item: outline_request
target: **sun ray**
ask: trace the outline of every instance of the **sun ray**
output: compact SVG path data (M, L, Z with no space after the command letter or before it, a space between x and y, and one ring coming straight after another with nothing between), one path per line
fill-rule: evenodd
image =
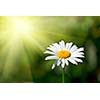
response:
M20 16L8 16L6 17L0 17L0 62L1 60L3 64L0 64L0 70L3 70L2 75L5 77L9 76L13 76L14 72L19 71L17 70L24 71L21 73L25 73L28 78L31 82L32 78L31 67L34 67L34 65L32 65L35 60L35 55L37 54L42 55L42 53L45 49L45 47L49 44L54 42L54 40L57 41L61 39L61 37L64 37L65 39L65 35L63 33L66 31L64 30L63 29L61 25L61 29L59 25L57 27L57 23L58 24L54 17L48 18L50 17L38 17ZM67 36L66 38L71 38ZM54 20L54 24L53 22Z

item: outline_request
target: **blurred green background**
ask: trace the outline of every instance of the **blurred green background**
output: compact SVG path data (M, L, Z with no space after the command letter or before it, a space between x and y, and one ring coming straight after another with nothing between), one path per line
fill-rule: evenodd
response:
M100 17L88 16L18 16L1 16L0 19L0 82L8 82L17 83L15 82L21 83L25 82L33 83L61 83L62 77L61 68L57 67L53 70L52 71L51 67L54 61L45 61L45 57L48 56L43 53L50 44L56 42L60 42L58 41L63 40L66 42L71 42L75 43L79 47L84 47L85 49L85 59L83 59L84 63L78 65L78 66L70 64L69 66L65 67L65 82L68 83L74 83L78 82L79 83L100 82Z

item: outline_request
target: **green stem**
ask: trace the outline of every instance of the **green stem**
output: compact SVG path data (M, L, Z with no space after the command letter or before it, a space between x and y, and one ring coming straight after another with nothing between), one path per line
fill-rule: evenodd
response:
M62 83L64 83L64 68L62 68Z

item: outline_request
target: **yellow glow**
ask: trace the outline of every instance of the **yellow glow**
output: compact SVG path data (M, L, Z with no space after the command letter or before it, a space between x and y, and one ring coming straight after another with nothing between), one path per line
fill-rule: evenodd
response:
M1 39L4 43L5 41L5 44L9 46L10 45L14 46L15 44L16 42L16 45L19 41L23 42L23 44L27 45L28 48L29 46L33 48L34 49L36 49L37 46L38 50L44 50L44 49L43 45L44 46L48 43L45 41L48 41L48 34L45 32L41 32L42 30L40 25L42 25L39 22L40 20L34 17L22 16L6 16L8 17L4 17L2 21L2 24L1 29L3 30L0 30L1 34L0 32L0 41ZM5 48L8 46L4 46Z
M22 20L15 20L14 25L15 31L22 32L22 33L26 33L30 31L30 27L29 23Z
M10 19L10 24L9 28L11 28L12 32L18 34L25 34L23 35L31 33L33 30L32 24L31 24L30 20L22 18L14 17Z

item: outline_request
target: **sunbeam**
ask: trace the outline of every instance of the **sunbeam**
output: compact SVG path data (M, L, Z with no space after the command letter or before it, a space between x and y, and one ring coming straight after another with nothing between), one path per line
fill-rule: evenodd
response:
M2 77L6 78L13 76L15 73L15 71L23 71L21 72L27 76L24 77L27 77L28 81L32 81L31 65L32 59L34 63L35 56L34 58L34 56L35 53L40 50L43 50L43 47L39 44L37 39L35 39L39 36L38 35L42 38L43 34L37 34L35 31L35 26L33 25L34 21L31 21L29 17L4 17L0 26L3 26L1 27L0 28L1 28L0 35L1 33L0 39L1 43L0 41L0 46L2 46L0 54L1 55L0 59L4 59L2 60L3 62L3 69L1 64L0 69L1 67L3 71L2 72ZM29 54L27 53L30 53L34 55L30 55L32 57L29 58ZM29 52L25 52L27 51L25 50L28 49ZM31 62L29 59L31 58Z
M35 67L37 67L35 63L36 63L37 58L38 58L42 61L41 57L43 57L43 53L46 47L50 44L58 41L62 39L71 40L73 39L74 41L74 36L72 35L68 35L68 33L66 33L66 29L69 33L74 33L69 29L75 26L73 25L77 23L76 16L75 18L71 17L48 17L40 16L42 17L36 16L9 16L3 17L5 16L1 17L0 18L0 76L0 82L9 80L9 82L13 80L13 82L15 81L21 82L23 81L34 82L32 73L33 74L32 69L33 71ZM66 20L67 18L67 22Z

